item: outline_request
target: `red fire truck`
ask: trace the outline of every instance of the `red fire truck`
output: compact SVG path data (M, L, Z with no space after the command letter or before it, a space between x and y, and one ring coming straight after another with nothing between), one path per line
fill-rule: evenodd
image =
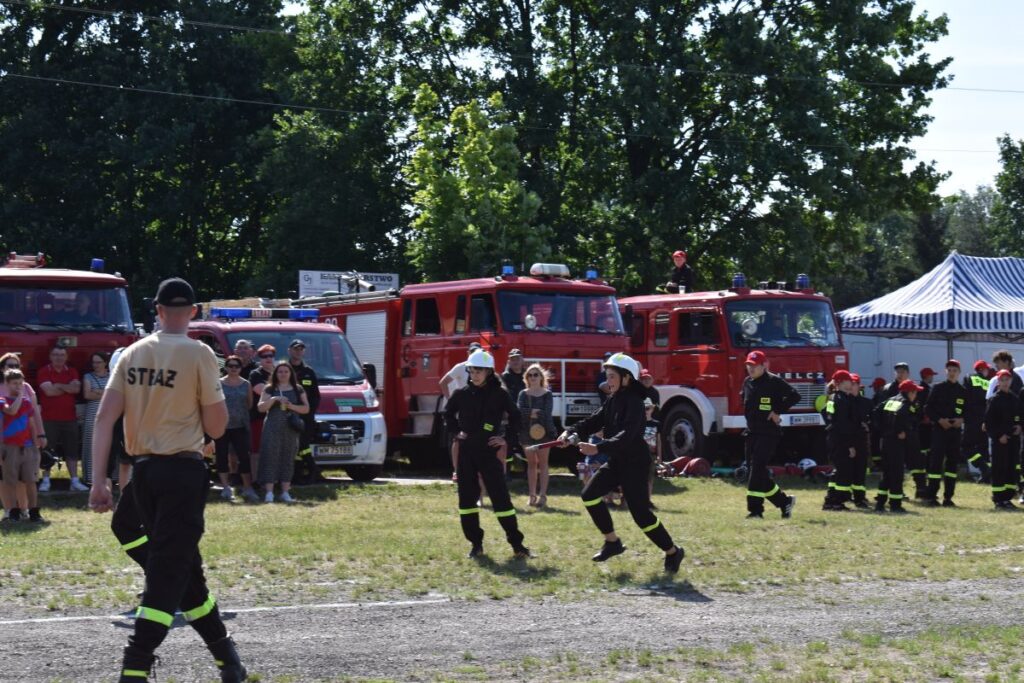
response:
M287 349L292 340L301 339L306 346L305 361L317 373L321 399L316 415L317 437L311 445L313 457L318 464L341 466L354 481L369 481L380 475L386 454L387 434L377 398L372 387L373 369L360 364L350 345L335 326L317 323L317 311L288 308L260 308L210 307L204 319L190 322L188 335L210 346L221 360L230 353L239 339L250 340L257 348L267 343L275 348L280 360L287 360Z
M23 370L30 382L34 382L38 370L49 363L49 352L57 345L65 347L69 355L68 364L81 372L91 371L90 354L97 352L109 353L118 348L133 343L138 337L131 318L125 280L118 275L103 273L104 263L102 259L92 259L90 271L64 269L47 267L46 258L41 254L25 256L11 253L0 268L0 351L20 353Z
M300 301L298 305L318 308L320 320L339 326L363 360L379 369L377 386L393 448L402 448L401 438L412 455L435 455L444 440L442 416L444 404L438 381L455 365L467 359L467 346L475 340L494 353L500 373L512 348L521 348L528 362L540 362L551 371L556 422L564 425L591 414L600 404L595 381L605 352L625 349L627 341L614 291L591 270L583 280L572 280L567 266L559 264L533 264L529 276L517 276L511 266L506 266L498 277L411 285L397 291L358 293Z
M708 437L742 433L746 425L739 393L746 375L743 360L752 349L766 352L772 372L779 374L798 390L802 398L790 413L782 416L786 448L811 455L819 448L824 425L815 405L834 369L848 367L848 354L843 347L838 322L829 298L813 291L806 275L798 276L795 288L787 288L787 283L760 283L759 288L749 288L742 274L735 275L731 289L721 291L632 297L619 300L629 329L631 354L652 373L660 395L665 459L694 455L712 459L715 454Z

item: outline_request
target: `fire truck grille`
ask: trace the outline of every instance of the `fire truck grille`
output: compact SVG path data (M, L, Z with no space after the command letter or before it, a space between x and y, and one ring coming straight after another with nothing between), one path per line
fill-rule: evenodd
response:
M359 441L363 438L365 430L364 422L352 420L347 420L333 421L327 421L317 422L317 429L320 439L329 443L350 443Z
M791 383L791 385L800 394L801 399L793 408L793 410L802 410L813 409L816 398L825 393L825 386L820 384L808 383Z

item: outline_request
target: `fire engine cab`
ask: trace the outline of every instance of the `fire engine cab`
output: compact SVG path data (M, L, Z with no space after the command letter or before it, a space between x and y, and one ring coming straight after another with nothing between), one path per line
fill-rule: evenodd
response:
M798 276L795 289L784 283L760 283L759 288L749 288L743 275L737 273L729 290L683 294L642 296L620 299L630 333L630 352L653 376L661 398L661 419L665 460L691 455L714 459L708 437L741 433L746 426L740 391L746 375L744 359L752 349L766 352L770 370L789 382L803 397L790 413L781 417L788 445L799 450L817 446L823 432L823 421L815 409L816 399L825 393L826 383L835 369L848 367L848 354L843 347L839 325L829 298L814 292L806 275Z
M110 353L119 347L127 346L138 339L130 313L125 280L118 275L105 273L103 259L92 259L90 271L49 268L44 254L22 255L11 253L0 267L0 351L20 353L23 373L30 382L34 382L39 369L48 364L50 351L57 345L67 348L69 365L81 373L91 371L90 354L97 352Z
M287 349L292 340L301 339L306 347L304 362L316 372L321 399L315 416L317 429L311 448L314 459L319 465L340 466L356 481L369 481L380 475L386 454L387 434L377 398L372 386L373 368L361 365L348 342L336 326L317 323L317 311L288 308L226 308L210 307L205 319L190 322L188 335L209 345L221 361L230 354L239 339L249 340L257 348L267 343L277 350L278 360L288 360Z
M593 413L600 405L596 379L605 352L623 350L627 343L614 289L599 279L596 270L589 270L583 280L572 280L567 266L559 264L533 264L529 276L520 276L507 264L498 277L409 285L398 291L358 293L296 302L319 310L319 320L341 327L361 358L379 368L378 391L390 435L403 439L412 456L433 456L444 441L442 413L445 405L438 381L456 364L466 360L468 345L476 340L495 355L498 373L502 372L511 349L521 349L527 363L540 362L550 371L556 422L565 425ZM391 447L402 447L396 439Z

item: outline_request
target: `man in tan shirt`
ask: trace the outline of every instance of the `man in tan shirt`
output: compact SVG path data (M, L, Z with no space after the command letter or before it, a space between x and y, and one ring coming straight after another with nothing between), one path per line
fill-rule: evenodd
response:
M124 548L145 570L146 588L136 615L135 629L125 650L120 682L133 683L148 679L155 658L154 651L164 640L178 608L212 651L223 682L246 681L246 674L214 600L207 589L198 545L204 530L204 511L209 481L202 453L204 434L216 439L225 431L227 412L215 357L208 347L186 336L188 325L196 310L194 290L186 281L174 277L161 283L155 300L162 330L129 346L121 355L102 398L93 433L93 455L97 472L106 472L114 423L123 415L126 452L133 457L133 476L122 494L112 524ZM104 478L96 477L90 494L90 507L99 513L112 509L112 496ZM124 530L136 530L137 537L125 543Z

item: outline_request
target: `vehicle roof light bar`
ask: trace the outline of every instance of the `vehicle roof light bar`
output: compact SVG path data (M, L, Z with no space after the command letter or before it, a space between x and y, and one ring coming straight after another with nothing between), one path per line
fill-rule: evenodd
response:
M318 310L314 309L282 308L230 308L212 307L210 311L209 318L232 320L316 320L318 316Z

